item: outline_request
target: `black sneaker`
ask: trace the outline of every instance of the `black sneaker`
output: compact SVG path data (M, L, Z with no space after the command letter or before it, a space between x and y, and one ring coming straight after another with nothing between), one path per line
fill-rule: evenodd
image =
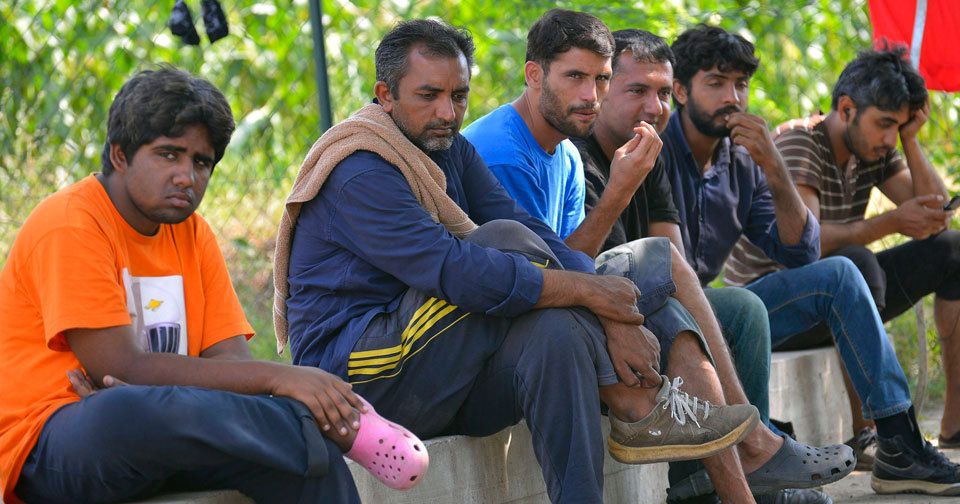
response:
M869 427L865 427L856 435L848 440L844 443L852 448L857 458L856 471L872 471L876 454L877 446L877 435L875 430Z
M877 494L918 493L942 496L953 496L960 495L960 466L952 462L928 442L924 441L923 451L918 453L904 442L899 435L888 439L877 437L878 447L870 485Z

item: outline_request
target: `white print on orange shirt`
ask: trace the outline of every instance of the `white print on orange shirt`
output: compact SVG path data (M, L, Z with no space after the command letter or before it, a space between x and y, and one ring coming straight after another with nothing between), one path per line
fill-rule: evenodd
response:
M131 276L125 267L123 273L124 286L126 291L128 312L131 318L133 328L144 349L155 352L177 353L183 355L187 354L188 342L183 285L183 278L179 275L160 277L139 277Z

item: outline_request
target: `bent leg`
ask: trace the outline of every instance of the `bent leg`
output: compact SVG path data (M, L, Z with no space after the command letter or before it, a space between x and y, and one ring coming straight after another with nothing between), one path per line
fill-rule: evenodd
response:
M502 346L489 360L466 399L453 426L452 431L475 436L489 435L524 418L530 430L534 448L552 502L602 502L602 473L605 445L600 428L600 401L597 387L616 383L616 376L606 354L605 338L596 316L583 309L544 309L531 312L515 319Z
M763 424L769 424L769 381L771 362L770 331L768 315L761 299L747 289L735 287L705 289L704 294L713 308L725 340L729 346L735 368L745 394L749 402L758 408Z
M889 279L887 310L881 311L881 318L886 321L902 313L931 292L936 293L934 305L934 318L940 339L946 385L944 410L941 422L941 436L948 438L960 433L960 231L949 230L925 240L914 240L876 254Z
M911 403L906 379L884 330L866 283L854 264L846 257L831 257L802 267L769 274L746 286L764 301L769 314L773 349L822 322L828 323L843 363L863 404L863 415L869 419L884 417L907 411Z
M305 406L298 410L291 399L244 395L190 387L145 387L129 385L101 391L57 411L45 425L40 438L25 465L15 492L27 502L98 502L131 500L155 493L168 485L185 485L192 489L236 489L258 501L315 502L359 502L354 483L335 444L323 437Z

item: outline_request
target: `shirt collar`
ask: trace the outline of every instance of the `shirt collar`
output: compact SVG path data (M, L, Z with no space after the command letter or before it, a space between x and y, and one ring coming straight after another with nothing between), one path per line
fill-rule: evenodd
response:
M711 176L728 170L732 159L732 150L733 146L729 137L724 137L717 145L715 156L716 159L711 168L706 174L701 175L700 170L687 141L684 133L679 111L672 113L667 126L664 132L668 139L679 148L679 153L684 164L686 164L691 172L696 174L698 178Z

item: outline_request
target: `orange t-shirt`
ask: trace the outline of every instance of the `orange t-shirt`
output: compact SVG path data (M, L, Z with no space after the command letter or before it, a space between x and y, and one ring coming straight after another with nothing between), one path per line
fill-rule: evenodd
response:
M142 236L125 222L94 175L52 195L35 208L19 232L0 277L0 486L4 501L13 503L16 480L47 419L60 407L79 400L68 381L66 371L81 367L63 335L64 330L132 325L145 349L196 356L216 343L238 335L252 336L253 332L242 311L213 232L197 213L178 225L163 224L155 236Z

